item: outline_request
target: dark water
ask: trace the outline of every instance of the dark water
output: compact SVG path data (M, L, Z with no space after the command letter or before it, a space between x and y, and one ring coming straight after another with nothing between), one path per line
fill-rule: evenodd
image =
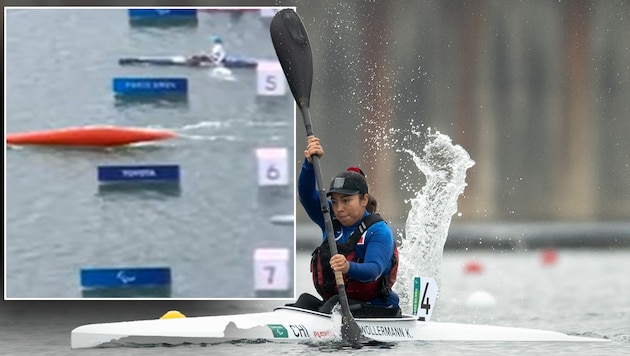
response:
M294 249L293 227L269 224L271 215L294 213L293 184L271 191L258 187L255 149L259 147L283 147L294 152L294 104L291 96L265 97L256 95L256 70L234 70L235 82L212 77L208 69L176 67L120 67L117 61L120 57L147 55L186 55L209 50L211 34L221 34L228 53L274 60L275 54L265 22L256 11L236 16L225 13L200 13L196 24L183 26L131 26L125 9L10 9L6 17L6 131L13 132L101 124L173 129L180 134L176 139L143 145L107 150L91 150L32 147L9 148L6 153L6 298L76 298L81 296L78 271L82 267L111 267L166 266L172 269L172 298L253 298L253 255L256 248L265 247ZM141 189L105 191L98 187L95 167L106 164L163 164L179 164L182 177L178 188L165 190ZM189 78L189 94L186 100L116 101L112 95L111 80L117 76L171 76ZM289 172L293 171L293 155L289 154Z

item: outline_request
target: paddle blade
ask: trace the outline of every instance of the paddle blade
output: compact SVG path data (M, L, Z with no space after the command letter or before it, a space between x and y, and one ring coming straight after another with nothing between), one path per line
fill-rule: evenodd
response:
M342 338L346 341L353 347L360 347L359 341L362 335L362 332L355 320L345 321L346 317L344 315L343 320L344 318L341 328Z
M341 331L342 339L348 342L353 346L359 345L358 342L362 335L362 331L353 317L350 311L349 301L348 300L342 275L340 271L335 271L335 276L336 278L339 297L342 313L342 320Z
M293 9L284 9L276 13L270 25L270 31L272 40L276 53L296 102L300 109L302 109L309 106L313 74L312 54L308 35L304 26L298 14Z

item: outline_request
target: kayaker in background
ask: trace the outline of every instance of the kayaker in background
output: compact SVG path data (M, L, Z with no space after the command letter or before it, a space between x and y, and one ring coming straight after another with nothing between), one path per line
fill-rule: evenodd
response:
M323 230L323 242L313 253L311 263L312 278L315 288L324 300L307 293L301 295L293 306L329 313L338 302L337 287L333 271L341 271L344 277L346 291L353 315L357 317L399 317L401 313L399 306L399 297L392 289L397 273L397 263L398 255L392 230L375 212L376 200L372 198L373 202L369 211L368 206L370 199L366 180L360 169L352 167L334 177L327 193L335 237L339 254L330 256L327 239L327 233L321 208L312 159L312 155L323 156L324 151L318 138L310 136L307 148L304 152L306 159L303 164L298 181L298 193L300 201L308 215Z
M210 40L213 44L210 52L205 52L200 55L195 55L190 58L190 60L195 62L198 65L204 64L208 64L214 66L221 66L223 61L225 60L226 54L221 36L217 35L211 35Z
M211 36L211 41L213 45L210 52L208 56L212 63L216 65L221 65L221 64L225 58L226 54L221 36L217 35Z

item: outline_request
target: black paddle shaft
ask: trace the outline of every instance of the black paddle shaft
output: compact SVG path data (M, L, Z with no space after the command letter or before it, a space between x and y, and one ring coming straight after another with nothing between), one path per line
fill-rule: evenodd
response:
M272 20L270 27L270 32L275 50L295 100L301 112L308 138L314 136L312 126L309 108L313 74L313 68L312 53L308 36L305 28L298 14L293 9L283 9L276 14ZM343 316L342 333L344 340L356 343L361 336L361 331L351 314L342 274L339 270L334 272ZM327 234L327 239L332 255L338 254L337 247L334 237L334 232L328 203L323 183L319 157L315 155L312 158L320 200L320 204Z

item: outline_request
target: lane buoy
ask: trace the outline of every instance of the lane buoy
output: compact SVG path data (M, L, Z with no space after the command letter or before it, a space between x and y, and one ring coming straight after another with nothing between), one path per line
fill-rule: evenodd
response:
M476 291L467 298L465 303L467 307L474 309L488 309L493 308L496 304L496 298L491 294L485 291Z
M465 273L470 274L478 274L482 273L483 269L483 267L480 262L474 259L472 259L466 263L464 269Z
M543 265L554 265L557 261L558 255L557 257L557 252L555 249L551 248L547 248L542 251L540 256Z

